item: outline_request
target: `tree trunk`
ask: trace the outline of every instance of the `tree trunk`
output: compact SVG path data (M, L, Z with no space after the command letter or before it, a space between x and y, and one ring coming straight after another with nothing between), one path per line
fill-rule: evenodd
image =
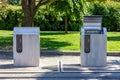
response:
M25 15L24 18L24 22L23 26L30 27L34 26L34 15L32 13L25 11L24 14Z
M36 13L36 12L39 8L40 6L48 3L53 1L55 0L22 0L22 7L24 15L24 22L23 26L27 27L31 27L34 26L34 17ZM36 6L36 1L38 1L38 2Z
M68 31L68 16L66 14L65 21L65 32L67 35Z
M35 7L35 1L31 0L22 0L22 7L24 15L24 21L23 26L27 27L31 27L34 26L34 17L36 12Z

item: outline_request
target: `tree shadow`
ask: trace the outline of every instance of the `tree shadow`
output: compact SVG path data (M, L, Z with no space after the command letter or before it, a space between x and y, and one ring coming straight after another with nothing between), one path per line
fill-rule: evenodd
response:
M13 37L12 36L10 37L0 37L0 50L12 50L13 48Z
M0 51L0 59L3 60L1 59L6 60L13 60L13 52L11 51L6 52L8 51Z
M108 80L106 79L120 79L120 74L119 73L120 69L115 68L117 69L110 71L108 70L110 69L106 70L106 68L99 68L101 67L95 68L97 67L90 68L84 67L87 69L84 69L80 68L80 64L65 64L67 65L64 65L68 67L64 67L63 66L64 70L66 69L66 71L61 71L56 73L57 72L46 72L41 75L39 74L38 76L40 77L36 79L39 80L54 80L52 79L57 80L78 80L82 79L86 80L93 79L100 79L100 80L104 79ZM113 62L112 62L108 64L113 64ZM52 70L54 70L53 67ZM114 72L115 71L117 72Z
M108 41L120 41L120 36L110 36L112 37L107 37Z
M38 80L78 80L82 79L87 80L92 79L90 80L95 79L101 79L99 80L106 79L120 79L120 69L116 68L113 70L113 68L111 72L109 69L110 68L112 67L104 68L97 67L99 68L93 68L95 67L91 68L91 67L86 69L86 70L79 67L82 65L78 64L74 63L76 64L64 64L64 66L62 67L58 66L58 71L59 72L54 72L57 70L56 66L55 68L53 64L51 67L51 65L44 67L42 67L42 69L46 69L51 70L51 72L47 72L47 71L43 73L40 72L39 74L37 71L38 74L30 76L31 77L37 78L35 79ZM8 64L0 66L1 69L5 69L20 68L18 67L13 67L13 65L11 64ZM113 65L117 63L120 63L115 60L110 60L107 64L112 66ZM60 68L64 68L64 71L60 71L59 73ZM25 71L21 72L23 73L18 73L23 75L25 74L27 74L23 72ZM117 72L112 72L113 71L119 71ZM48 61L49 63L49 60L45 60ZM89 70L92 72L87 71ZM25 78L27 79L30 77ZM59 65L57 64L55 64L55 65ZM100 71L102 70L103 72ZM32 70L34 70L33 68ZM106 73L105 71L106 69ZM60 65L60 62L59 64Z
M44 31L40 32L41 37L42 36L46 36L47 34L47 36L52 35L66 35L65 31L50 31L52 32L48 31ZM74 31L70 31L72 32L68 32L67 34L76 34L78 32Z
M70 43L66 42L59 42L54 40L54 38L43 38L41 37L40 41L41 41L40 45L42 50L55 50L54 54L53 52L52 52L48 54L48 51L47 53L46 51L47 55L46 53L45 55L45 51L43 55L42 51L41 54L40 52L41 56L46 56L50 57L57 56L61 56L62 55L59 50L56 49L60 49L58 48L63 47L71 45ZM13 51L10 52L10 51L9 52L5 50L8 50L12 50L13 46L13 37L0 37L0 49L5 51L0 51L0 59L10 59L8 60L13 59Z
M40 36L44 36L48 35L46 36L51 35L65 35L65 32L61 31L50 31L52 32L48 31L50 32L44 31L42 32L40 32Z
M0 67L0 69L9 69L14 68L13 65L14 64L1 64Z
M52 38L44 38L40 37L41 44L40 42L41 49L45 50L43 49L47 50L46 49L51 50L54 49L52 50L56 50L60 48L61 47L72 45L70 43L66 42L59 42L54 40L56 39ZM12 36L10 37L0 37L0 50L13 50L13 37ZM54 35L52 34L56 35L60 35L63 34L64 36L64 33L62 32L50 32L52 33L48 32L44 32L40 34L44 36L47 35Z
M40 39L41 43L40 41L41 49L44 50L56 50L60 48L61 47L63 47L71 45L71 43L65 42L59 42L54 40L56 39L52 38L43 38L41 37Z

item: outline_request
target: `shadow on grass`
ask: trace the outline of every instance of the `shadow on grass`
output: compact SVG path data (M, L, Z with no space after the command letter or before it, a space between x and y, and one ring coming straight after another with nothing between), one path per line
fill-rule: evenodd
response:
M0 37L0 50L12 50L13 48L13 37L12 36L10 37Z
M47 31L49 32L45 31L43 31L39 33L41 34L39 35L43 36L48 35L46 36L51 35L66 35L66 33L63 31ZM67 34L75 34L79 32L74 31L76 32L72 31L69 31Z
M120 36L110 36L112 37L107 37L108 41L120 41Z
M60 41L62 42L57 41L56 42L54 38L42 38L41 36L40 41L41 41L40 44L41 48L40 46L41 50L56 50L57 52L56 51L54 55L51 56L56 56L57 55L58 56L59 51L58 50L59 48L71 45L71 44L67 42L64 42ZM0 50L5 50L3 51L9 50L13 50L13 37L12 36L10 37L0 37ZM14 58L13 57L12 54L13 56L13 53L9 54L4 53L6 52L1 52L1 56L0 59L2 56L2 59L7 59L5 58L10 59Z
M43 36L48 35L46 36L51 35L65 35L65 32L61 32L57 31L49 32L44 31L39 33L41 34L39 35Z
M54 41L54 38L43 38L41 37L40 39L41 43L40 41L41 49L44 50L56 50L60 48L61 47L63 47L71 45L70 43L66 42L62 42Z
M40 42L41 46L40 44L42 50L43 49L48 49L52 50L53 48L53 50L58 49L61 47L67 46L71 45L69 44L71 43L63 42L54 41L54 38L41 38L43 37L40 38L41 44ZM0 50L12 50L13 48L13 37L0 37Z

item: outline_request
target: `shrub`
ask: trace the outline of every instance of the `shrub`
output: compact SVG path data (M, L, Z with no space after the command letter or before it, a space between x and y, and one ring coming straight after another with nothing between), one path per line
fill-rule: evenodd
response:
M62 15L58 15L60 14L56 12L55 14L54 12L49 10L50 11L43 9L45 8L41 8L37 11L37 15L36 13L34 24L35 22L35 26L40 26L40 29L43 31L47 30L48 31L64 31L65 29L65 19L64 21L65 17L64 15L60 16ZM74 21L71 19L69 19L68 24L68 30L71 31L79 31L80 25L79 27L79 23L81 20L80 21L74 20Z
M1 17L0 22L0 29L13 30L14 27L17 26L21 26L23 22L22 23L23 19L23 15L21 7L15 6L9 6L5 8L0 10L0 19Z
M103 26L108 28L106 29L109 31L119 31L120 29L120 3L116 2L107 2L105 3L96 3L92 4L92 5L89 9L90 14L95 15L103 15Z
M68 30L71 31L79 31L80 29L79 22L75 21L70 21L69 24Z
M22 0L5 0L8 4L15 5L21 5Z

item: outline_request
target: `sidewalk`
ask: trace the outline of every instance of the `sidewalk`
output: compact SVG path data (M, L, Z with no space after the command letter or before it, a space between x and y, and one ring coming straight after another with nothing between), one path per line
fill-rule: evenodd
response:
M80 56L78 55L66 55L62 54L64 55L41 55L40 60L40 67L14 67L13 64L13 59L12 55L4 55L0 57L0 78L5 79L22 78L20 79L28 78L32 78L36 80L42 80L41 78L46 78L44 80L61 80L61 78L65 80L75 80L81 78L90 79L94 79L98 78L103 79L120 79L120 56L107 56L107 66L105 67L81 67L80 64ZM38 78L40 79L37 79Z

